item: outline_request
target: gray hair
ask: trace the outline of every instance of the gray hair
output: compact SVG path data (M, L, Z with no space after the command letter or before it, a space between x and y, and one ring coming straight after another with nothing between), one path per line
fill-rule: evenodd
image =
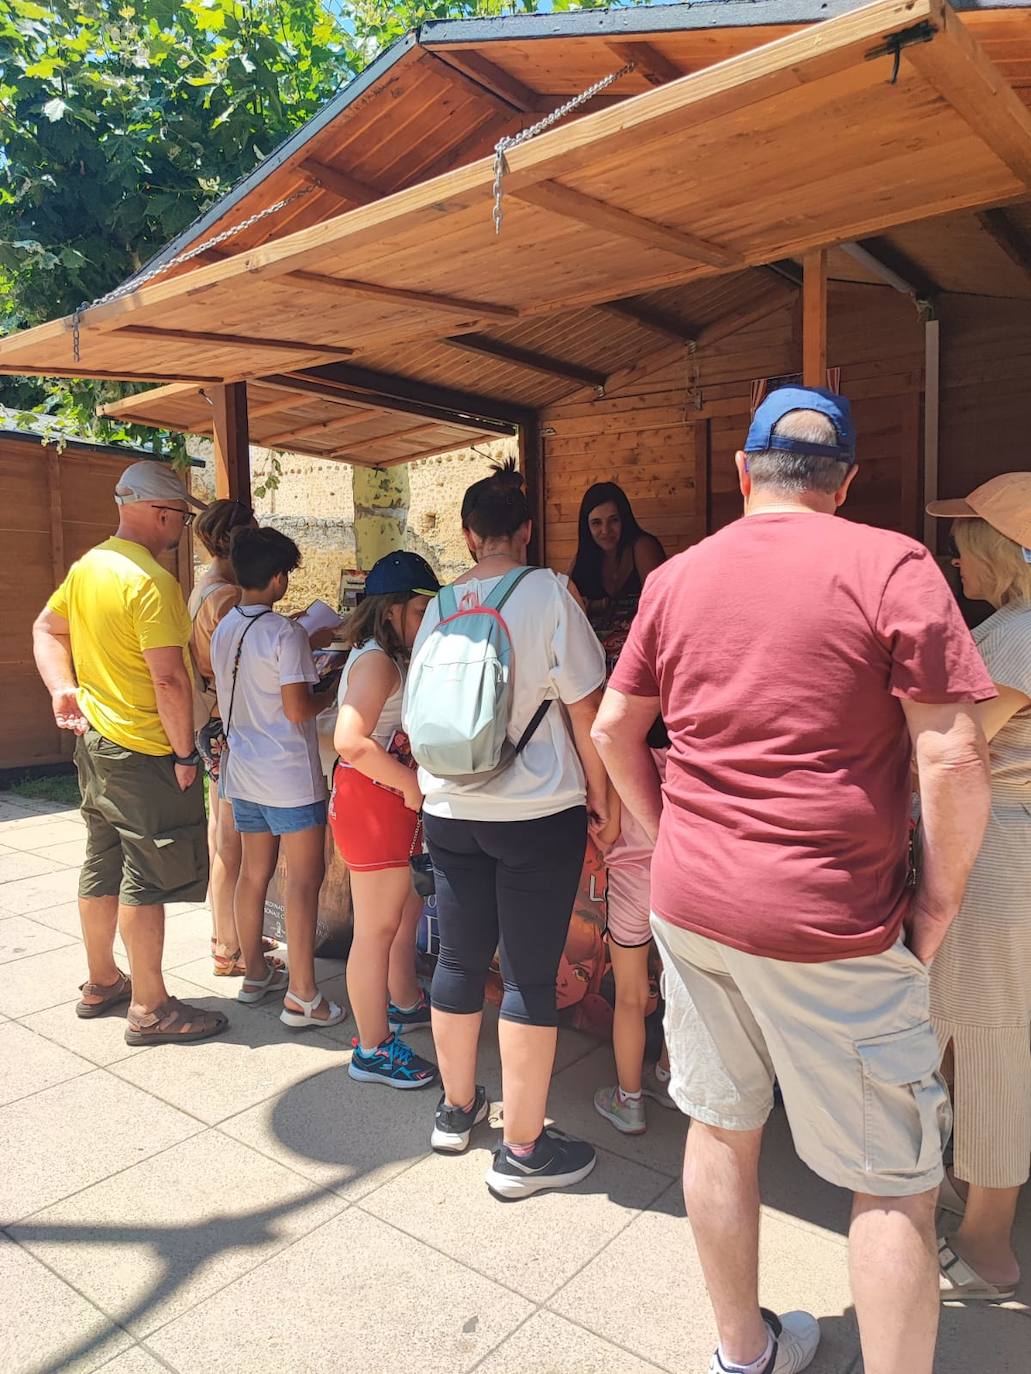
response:
M830 494L838 490L846 478L852 464L829 457L779 450L774 447L763 452L748 454L748 470L754 488L794 494L810 491ZM837 444L838 437L832 420L824 414L809 410L797 410L785 415L773 429L773 443L778 436L820 445Z

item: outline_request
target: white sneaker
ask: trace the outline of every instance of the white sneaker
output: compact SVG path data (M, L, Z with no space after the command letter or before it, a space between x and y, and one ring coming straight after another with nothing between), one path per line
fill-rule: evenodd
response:
M818 1322L811 1314L801 1311L788 1312L779 1317L766 1309L761 1309L762 1315L774 1338L773 1350L762 1374L797 1374L808 1367L814 1358L820 1341L820 1330ZM713 1355L709 1368L709 1374L726 1374L726 1366L720 1361L718 1349Z

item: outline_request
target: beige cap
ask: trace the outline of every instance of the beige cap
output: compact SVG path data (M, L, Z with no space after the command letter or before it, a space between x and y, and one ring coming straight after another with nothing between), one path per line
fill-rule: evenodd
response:
M140 502L184 501L199 510L205 508L205 503L192 497L183 483L167 463L157 460L136 462L123 472L115 487L115 500L120 506Z
M1031 471L1006 473L993 478L975 489L967 498L934 501L927 505L926 510L930 516L948 518L964 518L979 517L1007 537L1025 548L1031 548Z

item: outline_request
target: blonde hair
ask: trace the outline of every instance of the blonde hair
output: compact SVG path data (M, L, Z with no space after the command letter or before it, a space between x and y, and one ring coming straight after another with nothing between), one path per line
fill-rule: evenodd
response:
M997 609L1012 602L1031 601L1031 564L1025 561L1022 547L981 518L965 518L954 521L952 534L961 553L977 559L985 570L985 599Z

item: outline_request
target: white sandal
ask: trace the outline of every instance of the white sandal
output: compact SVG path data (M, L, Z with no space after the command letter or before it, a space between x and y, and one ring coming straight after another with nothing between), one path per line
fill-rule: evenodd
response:
M346 1018L348 1014L346 1007L342 1007L333 1002L329 1002L329 1016L324 1019L314 1017L312 1013L325 1001L320 990L312 1001L306 1001L292 992L288 993L290 999L303 1009L303 1012L294 1011L284 1006L280 1016L281 1023L293 1029L298 1030L324 1028L338 1024Z
M287 967L278 963L269 963L267 976L262 980L253 980L245 979L238 992L238 1001L247 1004L259 1003L268 993L282 991L289 986L289 973Z

